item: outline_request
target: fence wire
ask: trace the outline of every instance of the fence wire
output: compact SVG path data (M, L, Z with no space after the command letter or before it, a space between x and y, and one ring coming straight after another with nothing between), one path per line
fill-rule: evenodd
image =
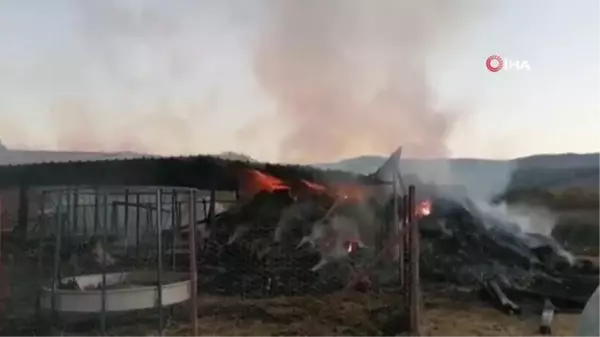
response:
M190 200L190 189L115 187L96 190L72 188L45 190L36 218L28 225L27 238L10 248L15 258L10 267L12 293L7 316L21 323L3 327L2 331L18 335L36 333L69 334L146 333L141 331L123 330L134 321L161 333L183 325L178 331L186 333L207 327L197 321L211 316L214 322L231 322L232 314L236 319L270 321L279 329L272 334L388 334L400 332L407 324L411 294L408 287L411 275L410 262L410 241L396 236L408 220L402 212L408 205L396 199L379 203L369 200L341 200L319 197L296 197L285 191L262 192L245 201L213 191L196 191ZM73 320L62 318L66 303L60 296L66 291L99 291L105 294L116 289L158 286L194 279L202 304L165 310L154 308L145 316L125 314L113 315L105 299L89 318ZM361 316L358 329L331 330L344 314L333 314L349 305ZM312 326L297 315L289 315L289 309L309 315L322 315L326 326ZM84 275L105 275L86 283L81 280ZM195 239L195 251L189 249L190 235L193 231ZM40 325L57 329L40 331ZM264 308L253 313L249 308ZM301 320L304 325L290 326ZM271 312L279 307L283 312Z

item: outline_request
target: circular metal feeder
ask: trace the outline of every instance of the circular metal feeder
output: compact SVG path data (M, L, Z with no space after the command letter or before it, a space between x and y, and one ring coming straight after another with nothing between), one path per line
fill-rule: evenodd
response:
M106 273L106 288L104 292L100 287L102 283L102 274L95 274L64 278L61 283L76 282L79 289L58 289L54 291L55 304L54 311L66 313L96 313L102 311L103 292L105 296L105 312L120 312L147 309L158 307L159 293L157 282L157 273L153 271L138 272ZM162 306L168 306L184 302L191 298L191 284L188 273L165 272L162 276ZM52 289L48 287L43 287L41 295L41 308L52 310Z

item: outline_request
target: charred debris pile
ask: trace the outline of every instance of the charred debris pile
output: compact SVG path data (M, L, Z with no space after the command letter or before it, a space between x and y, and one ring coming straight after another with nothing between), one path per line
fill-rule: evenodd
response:
M444 198L437 198L432 201L431 215L420 220L420 230L423 240L421 255L421 270L425 279L449 282L464 286L477 285L495 297L504 297L495 288L500 289L516 298L549 299L559 307L582 308L598 285L598 269L587 261L577 259L559 245L553 237L537 233L526 233L516 224L509 221L504 217L485 211L469 199L455 200ZM501 304L509 311L512 304Z
M239 293L251 297L283 294L288 295L333 291L345 286L353 270L352 265L360 247L367 247L363 242L369 233L359 228L372 222L359 220L364 216L359 210L366 208L362 203L363 186L346 184L328 187L301 179L290 184L254 169L249 169L243 174L241 200L226 211L216 215L212 222L207 219L199 225L200 240L199 267L201 288L224 293Z
M210 220L206 220L198 225L200 241L199 268L201 286L204 290L253 297L329 292L344 288L359 268L372 260L391 233L394 201L391 196L381 192L381 186L367 186L363 184L321 185L306 180L290 183L253 169L247 169L244 186L245 194L239 202ZM432 281L472 288L499 289L543 299L550 298L558 305L582 306L598 284L598 270L576 260L552 238L544 235L524 232L516 225L502 218L489 215L467 198L460 200L438 197L429 193L417 200L417 217L422 239L421 250L421 272L424 282ZM366 282L371 288L384 287L396 281L397 267L391 255Z

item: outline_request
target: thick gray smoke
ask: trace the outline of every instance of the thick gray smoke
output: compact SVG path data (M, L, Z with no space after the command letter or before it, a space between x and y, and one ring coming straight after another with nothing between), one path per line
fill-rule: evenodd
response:
M280 143L280 160L305 162L324 161L366 153L384 153L403 143L408 156L442 156L447 154L446 137L451 130L456 115L440 110L428 83L426 62L443 33L462 30L475 16L473 6L456 0L304 1L256 1L180 0L167 3L155 0L59 0L52 5L40 0L31 0L26 6L15 0L0 4L0 39L35 41L32 45L15 43L0 52L1 91L0 108L15 115L3 119L0 129L8 143L73 150L131 150L174 154L206 151L208 143L239 151L248 150L251 142L241 143L231 137L243 124L275 101L280 119L289 127L277 131L270 121L259 120L248 128L268 137L255 144L256 153ZM248 73L248 62L254 66L254 73ZM285 134L283 142L279 142L280 132ZM31 128L31 121L36 120L36 129ZM261 96L261 88L268 97ZM47 9L48 15L40 16Z
M169 154L203 152L209 147L241 151L250 150L250 142L242 143L230 137L249 118L257 122L245 129L269 136L257 142L251 155L269 151L264 148L280 147L279 160L304 162L325 161L365 153L386 153L402 143L408 156L442 156L447 153L446 138L457 116L442 110L428 84L427 62L445 31L466 29L473 18L479 17L472 4L437 0L413 1L312 1L199 1L180 0L169 3L154 0L88 1L62 0L52 6L40 0L32 9L22 8L12 21L8 10L19 7L8 2L1 18L6 31L20 31L19 39L34 41L30 50L19 47L0 60L3 82L18 95L0 96L0 109L21 115L31 112L41 130L32 130L23 118L3 118L0 131L7 142L66 150L129 150ZM276 102L279 117L288 127L275 130L272 121L255 117L271 103ZM45 9L53 12L41 21L37 14ZM247 75L247 63L252 63L254 72ZM21 96L32 98L25 108ZM284 132L284 141L279 143L279 134Z
M458 114L440 110L428 81L426 62L444 31L465 24L473 14L473 9L460 3L434 0L420 1L362 1L332 0L326 1L308 0L304 1L278 1L273 3L256 51L255 70L258 81L277 103L277 112L290 126L281 146L280 159L291 162L321 162L362 153L369 154L392 150L400 144L404 145L405 155L415 157L442 157L447 155L446 139Z
M29 7L7 2L1 5L0 21L6 21L6 31L18 31L16 39L25 40L14 49L0 52L0 89L8 82L10 91L4 90L0 93L0 109L19 116L12 118L3 116L0 131L10 144L36 148L41 147L60 150L133 151L166 154L187 154L226 150L229 144L218 147L220 133L227 132L218 109L222 93L235 90L220 90L229 64L223 65L223 57L241 40L245 30L239 22L244 18L236 11L248 8L245 4L235 7L221 1L187 1L124 0L82 1L62 0L52 4L43 1ZM51 13L42 17L37 14L47 9ZM0 32L0 38L13 36ZM7 10L14 10L14 21ZM30 50L20 49L21 45L30 46ZM23 114L30 114L24 122Z

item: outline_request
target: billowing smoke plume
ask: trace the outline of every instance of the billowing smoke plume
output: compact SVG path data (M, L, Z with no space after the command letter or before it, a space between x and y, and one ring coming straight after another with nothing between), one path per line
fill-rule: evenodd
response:
M255 72L259 83L276 100L278 115L288 124L289 130L281 144L280 153L281 159L291 162L319 162L360 154L380 153L392 150L402 143L405 147L405 155L419 157L441 157L447 154L446 139L452 128L456 115L439 109L434 94L429 86L426 61L431 55L436 41L444 31L464 23L470 14L469 9L453 2L431 0L423 1L362 1L332 0L326 1L308 0L304 1L278 1L273 3L256 51Z
M222 140L214 130L225 132L219 110L223 72L222 59L238 41L232 32L244 32L243 28L235 27L232 6L214 2L177 1L172 4L154 0L104 1L83 1L63 0L56 4L39 3L30 8L7 2L0 18L7 26L4 32L18 31L23 43L12 43L13 49L0 51L0 109L16 116L14 122L3 117L0 135L9 145L62 150L115 151L134 151L165 154L188 154L229 149L229 143L218 147ZM50 15L39 17L39 13L45 11L46 5ZM11 17L8 11L13 9L15 20L3 20ZM13 37L0 31L0 39ZM217 39L214 31L220 31Z
M315 162L362 154L383 154L403 143L406 156L444 156L447 152L446 139L458 115L441 110L428 82L428 61L432 55L439 57L439 43L444 32L466 28L476 15L472 4L439 0L403 1L386 0L374 1L314 1L199 1L180 0L168 5L157 0L97 1L62 0L57 6L41 1L35 6L18 8L13 21L9 10L20 6L6 2L0 8L1 38L15 38L3 32L19 31L18 39L36 43L14 43L0 54L0 109L21 117L1 120L0 132L10 148L14 144L65 150L129 150L168 154L233 150L284 161ZM270 108L271 102L275 102L279 117L287 126L276 130L277 122L256 114ZM233 136L250 119L250 125L236 135L268 135L260 141L241 142ZM54 13L40 18L38 14L46 9ZM279 156L273 155L275 146L280 149Z

